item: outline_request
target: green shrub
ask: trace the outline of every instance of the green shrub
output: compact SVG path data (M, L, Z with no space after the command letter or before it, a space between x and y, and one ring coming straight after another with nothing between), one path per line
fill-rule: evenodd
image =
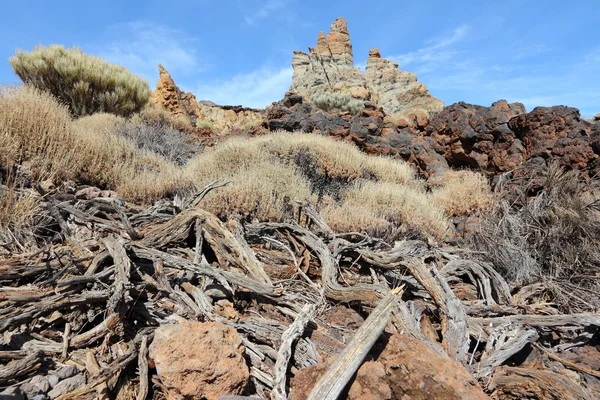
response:
M38 46L30 53L19 50L16 55L10 58L10 63L14 71L24 83L49 92L69 106L71 112L75 117L90 115L99 112L105 112L123 116L127 116L140 110L148 101L150 93L147 81L134 75L123 67L111 64L98 57L84 54L80 48L67 49L59 45L52 45L48 47Z
M337 112L345 111L356 114L364 108L364 102L358 99L353 98L349 94L341 93L322 92L312 95L311 102L319 108L325 111L339 111Z

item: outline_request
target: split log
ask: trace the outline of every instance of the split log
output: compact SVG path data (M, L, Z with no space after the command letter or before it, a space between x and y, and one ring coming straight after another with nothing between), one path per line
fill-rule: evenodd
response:
M286 329L281 338L281 344L277 354L277 359L275 365L273 381L273 395L276 400L284 400L288 399L286 388L287 381L288 363L292 355L292 346L298 337L302 335L308 322L314 317L316 310L316 305L305 305L292 324Z
M367 354L375 343L389 322L391 310L393 309L396 300L402 293L403 288L398 288L391 291L372 312L362 325L355 333L353 337L341 353L337 356L335 361L327 370L314 387L308 396L308 400L337 400L339 396L345 387L359 368Z

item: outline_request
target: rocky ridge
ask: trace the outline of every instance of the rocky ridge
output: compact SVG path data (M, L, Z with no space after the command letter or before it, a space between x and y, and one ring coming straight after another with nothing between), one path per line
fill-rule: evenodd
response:
M444 106L442 101L432 96L424 85L418 81L415 74L397 69L399 64L381 57L379 50L373 48L369 53L365 73L355 67L352 46L346 20L338 17L333 23L327 36L321 31L318 36L316 48L309 47L309 52L295 51L292 63L294 71L290 91L301 94L308 102L314 94L326 92L346 93L355 98L372 102L383 109L386 114L396 119L430 118L442 110Z
M405 160L413 164L422 175L428 176L450 168L467 168L493 175L512 171L524 166L544 165L551 160L557 160L566 167L587 171L590 175L597 172L597 161L600 154L600 121L591 122L582 118L577 109L562 106L548 107L538 107L527 113L523 105L500 100L487 107L460 102L445 108L430 121L417 120L412 124L405 121L394 123L388 119L383 109L371 102L366 102L363 110L356 115L327 113L308 103L298 94L288 93L285 98L269 107L265 116L269 130L303 131L334 136L342 140L351 141L368 154L382 154Z
M263 111L240 106L220 106L208 101L197 101L193 94L184 92L176 85L172 77L163 66L159 64L159 79L150 99L151 103L169 111L173 117L187 119L191 125L199 128L200 132L199 136L206 145L231 134L240 134L261 124L263 120Z

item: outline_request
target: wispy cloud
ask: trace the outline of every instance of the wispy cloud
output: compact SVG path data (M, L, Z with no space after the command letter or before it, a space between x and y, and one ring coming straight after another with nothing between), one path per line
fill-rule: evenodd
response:
M600 87L596 78L600 71L600 48L592 49L586 53L560 59L561 53L553 54L554 49L543 43L504 43L491 49L482 42L490 38L482 38L472 26L462 25L453 30L445 37L439 37L425 42L425 46L417 50L398 55L390 58L398 62L401 69L409 70L416 73L420 81L424 82L433 94L442 98L449 104L455 101L479 102L485 105L502 98L515 102L522 102L528 110L538 106L549 106L563 104L578 107L584 116L591 116L600 109ZM545 57L537 57L543 53Z
M211 100L218 104L227 105L243 105L249 107L262 108L277 100L281 99L290 86L292 78L293 71L291 67L276 68L265 66L248 73L239 74L229 79L207 84L200 84L195 91L197 98Z
M126 66L131 71L148 79L151 85L158 79L158 67L159 63L172 73L187 74L198 72L199 64L195 46L197 40L182 32L165 26L147 22L131 22L109 26L106 31L107 44L98 49L98 54L109 61ZM202 67L207 68L204 62Z
M273 13L281 10L291 3L292 0L267 0L263 6L258 8L255 12L245 15L244 18L247 24L252 25L265 18L269 17Z
M427 46L414 51L390 57L393 60L397 62L402 69L408 66L414 65L423 70L429 70L443 62L447 62L455 57L459 53L458 49L451 47L466 37L469 30L469 26L463 25L454 29L450 35L448 36L435 39L431 39L426 42Z

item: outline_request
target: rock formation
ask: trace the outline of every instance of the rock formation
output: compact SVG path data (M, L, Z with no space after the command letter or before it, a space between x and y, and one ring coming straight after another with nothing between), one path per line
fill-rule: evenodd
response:
M155 91L152 92L150 101L159 106L169 111L174 117L179 116L189 117L191 123L195 123L197 119L202 119L202 113L194 95L190 93L186 93L180 90L173 80L171 76L165 68L159 64L159 79Z
M528 113L522 104L500 100L487 107L460 102L445 108L428 123L422 119L417 118L411 123L401 120L394 123L388 119L383 109L368 101L363 110L356 115L327 113L308 103L299 95L288 93L284 99L268 108L265 117L268 130L304 131L328 135L352 142L368 154L383 154L402 159L413 164L422 175L428 176L449 168L467 168L493 175L512 171L525 166L545 166L549 160L556 160L566 167L587 171L588 176L595 174L599 168L597 164L600 153L600 120L593 123L582 118L576 109L562 106L548 107L539 107Z
M397 63L382 58L377 48L370 51L365 73L354 66L353 52L346 21L339 17L331 26L330 33L326 36L322 31L318 36L316 48L309 48L309 54L295 50L292 65L294 70L292 83L290 91L300 94L308 101L315 93L330 92L346 93L357 99L368 100L383 108L384 112L394 118L410 118L414 115L429 118L444 109L442 101L430 95L426 87L418 82L414 74L399 70Z
M202 135L204 139L211 142L223 136L227 136L233 133L241 133L263 123L263 111L239 106L219 106L209 101L197 101L195 96L191 93L186 93L179 89L171 76L163 66L159 65L160 76L156 88L151 97L152 103L169 111L175 117L183 116L188 119L193 126L197 126L204 130L212 131L211 135Z

